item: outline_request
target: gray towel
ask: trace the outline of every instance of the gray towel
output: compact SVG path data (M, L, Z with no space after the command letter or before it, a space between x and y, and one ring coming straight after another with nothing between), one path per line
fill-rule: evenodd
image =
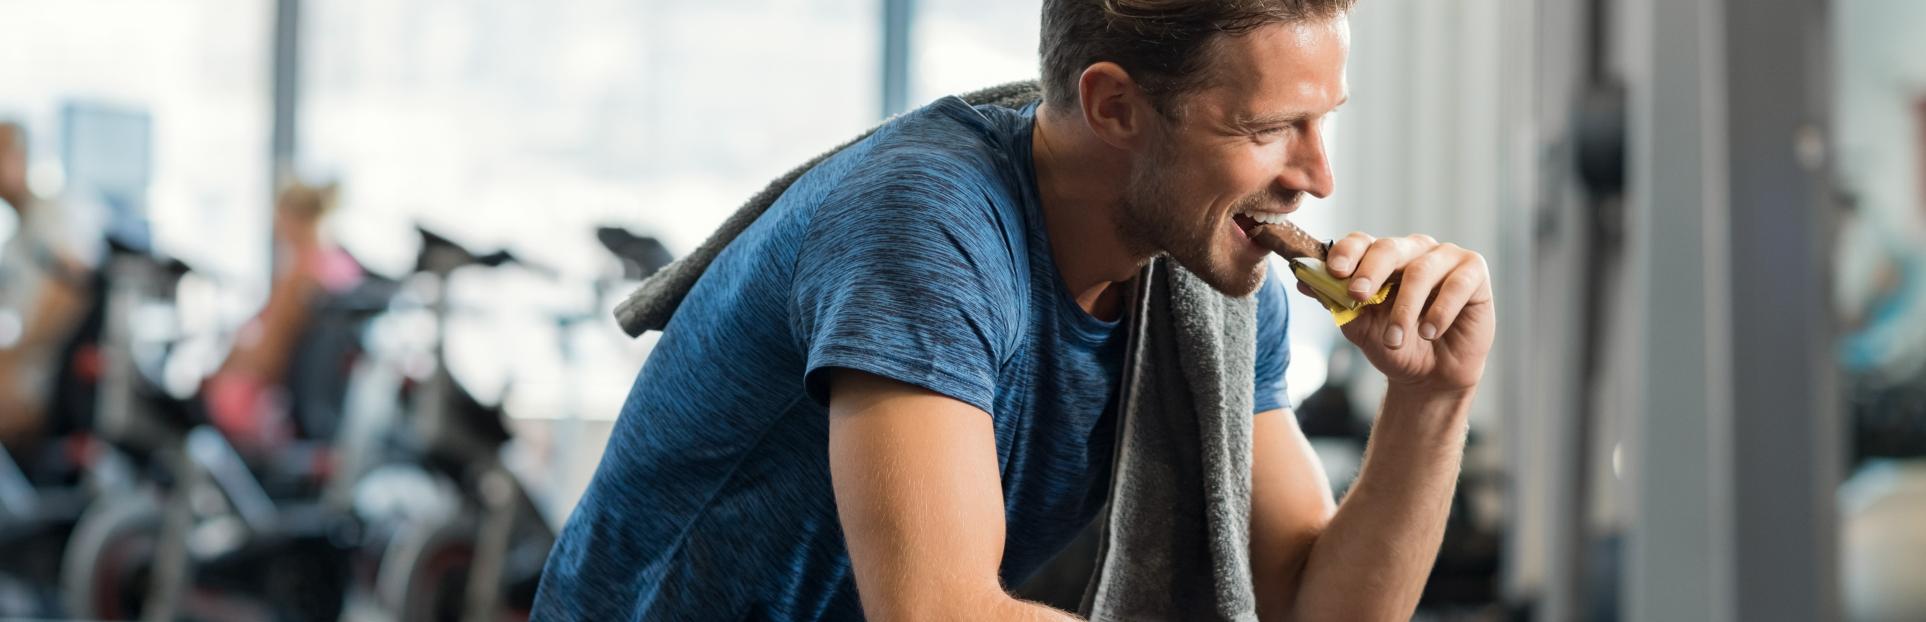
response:
M1140 273L1132 311L1131 340L1125 367L1114 474L1096 564L1082 609L1092 620L1256 620L1249 554L1249 511L1255 328L1255 299L1225 297L1172 261L1160 258Z
M1092 620L1256 620L1248 549L1252 397L1254 390L1255 299L1225 297L1170 260L1157 259L1140 273L1132 298L1129 341L1118 418L1119 432L1107 512L1100 520L1099 551L1081 612ZM666 327L676 308L716 256L770 206L801 175L829 155L869 135L874 129L778 178L736 211L696 250L650 277L616 309L616 318L631 336ZM1036 100L1040 94L1035 82L1017 82L962 95L969 103L1017 107Z

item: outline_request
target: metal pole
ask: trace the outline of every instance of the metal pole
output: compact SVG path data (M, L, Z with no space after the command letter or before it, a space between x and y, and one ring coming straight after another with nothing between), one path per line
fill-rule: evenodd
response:
M298 89L300 80L299 43L301 0L276 0L273 37L272 91L271 96L272 116L269 177L270 185L266 204L272 211L281 191L294 181L294 164L298 118ZM280 270L278 254L270 248L267 254L270 278ZM272 236L263 236L272 244ZM270 220L279 216L270 213Z
M276 0L275 23L273 34L272 96L271 193L276 193L291 180L296 143L298 92L300 75L299 44L301 0Z
M1729 95L1723 137L1729 156L1730 215L1723 224L1729 237L1731 404L1735 417L1728 421L1732 445L1734 572L1737 619L1839 619L1837 491L1844 463L1842 396L1836 374L1835 323L1830 305L1832 243L1837 211L1830 205L1825 151L1830 83L1829 11L1824 0L1759 0L1742 3L1728 1L1722 25L1728 72L1722 77Z
M915 0L882 0L883 31L881 96L882 116L887 117L903 112L908 108L911 43L911 31Z
M1642 401L1628 458L1634 500L1624 575L1625 619L1732 621L1731 515L1729 462L1731 419L1728 345L1723 335L1728 299L1721 285L1726 273L1725 149L1719 137L1725 124L1719 0L1637 0L1628 3L1628 45L1631 245L1627 253L1638 284Z

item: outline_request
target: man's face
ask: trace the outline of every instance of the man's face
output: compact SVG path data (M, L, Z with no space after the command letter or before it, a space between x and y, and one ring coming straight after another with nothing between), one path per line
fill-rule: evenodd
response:
M1217 78L1205 89L1176 97L1173 117L1153 116L1146 148L1135 155L1118 224L1123 239L1141 250L1162 251L1227 296L1249 296L1262 282L1267 251L1250 240L1244 229L1256 222L1246 214L1279 215L1297 210L1304 193L1322 198L1332 193L1333 181L1323 144L1326 118L1347 96L1344 72L1349 40L1347 21L1342 19L1264 26L1245 35L1220 41L1213 68Z

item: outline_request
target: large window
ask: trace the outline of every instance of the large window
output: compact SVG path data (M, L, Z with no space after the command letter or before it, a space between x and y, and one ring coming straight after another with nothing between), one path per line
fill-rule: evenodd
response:
M1035 79L1038 74L1037 52L1040 24L1041 0L916 0L911 52L910 103L920 105L940 97L1018 80Z
M585 269L594 262L591 227L610 221L658 233L677 253L690 249L740 202L773 177L874 122L879 40L874 3L868 0L712 1L582 0L559 4L517 2L341 0L306 3L299 167L308 176L340 178L346 190L340 225L371 262L399 267L412 251L408 227L419 221L471 242L514 245L568 269Z
M147 190L114 209L88 208L130 219L148 219L156 246L220 278L224 286L256 302L264 292L267 262L269 79L272 3L261 0L114 0L64 1L0 0L0 86L0 118L23 123L31 136L31 178L39 195L80 208L101 202L67 183L66 172L138 165ZM239 300L232 311L242 313L254 303ZM108 222L101 225L123 227L130 223Z
M708 1L578 0L564 3L452 0L333 0L304 3L298 170L305 177L337 179L344 185L343 205L332 226L347 248L376 270L396 275L412 267L416 223L478 247L504 247L559 271L578 290L608 264L593 235L596 225L615 224L658 236L678 255L692 249L737 206L775 176L846 139L876 120L880 31L873 0ZM473 339L450 338L458 375L466 375L483 391L512 384L511 412L540 418L566 410L613 418L640 361L635 355L577 367L608 372L593 379L568 375L545 315L555 311L553 288L507 277L485 282L490 317Z

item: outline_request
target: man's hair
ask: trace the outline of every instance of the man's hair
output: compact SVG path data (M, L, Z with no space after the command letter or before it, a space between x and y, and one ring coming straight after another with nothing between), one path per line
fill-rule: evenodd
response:
M1119 64L1146 93L1161 112L1169 116L1178 112L1172 105L1177 96L1207 87L1215 76L1209 62L1222 35L1239 36L1264 25L1334 18L1348 11L1357 0L1044 0L1040 41L1041 79L1046 103L1061 110L1075 107L1078 97L1078 83L1082 72L1092 64L1107 61Z

